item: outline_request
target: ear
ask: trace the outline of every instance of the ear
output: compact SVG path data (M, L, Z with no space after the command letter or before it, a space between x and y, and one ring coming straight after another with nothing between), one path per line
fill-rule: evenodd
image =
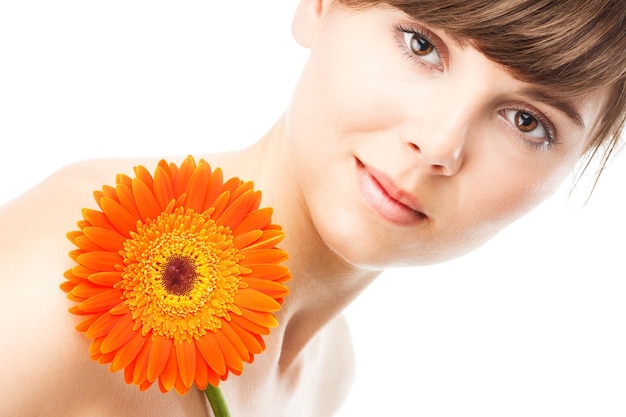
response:
M335 0L300 0L294 15L292 26L292 33L296 42L302 46L307 48L311 47L321 22L327 10Z

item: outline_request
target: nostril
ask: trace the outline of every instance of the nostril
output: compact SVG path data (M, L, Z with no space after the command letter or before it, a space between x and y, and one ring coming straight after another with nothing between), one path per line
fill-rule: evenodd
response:
M443 165L433 164L431 167L433 171L434 172L438 174L445 174L447 170L447 168Z
M413 150L419 153L420 151L421 153L421 150L418 145L414 144L416 143L409 142L409 147Z

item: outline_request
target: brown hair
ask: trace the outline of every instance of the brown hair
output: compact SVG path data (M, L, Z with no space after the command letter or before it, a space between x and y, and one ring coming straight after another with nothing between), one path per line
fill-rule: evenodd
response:
M583 170L587 169L592 159L599 158L600 166L599 174L619 145L626 118L626 6L623 0L500 0L496 1L480 0L391 0L383 2L379 0L338 0L342 4L354 8L364 8L385 3L430 26L441 29L451 36L462 41L466 40L487 57L509 69L517 78L542 86L563 97L575 98L600 88L609 88L600 127L586 150L586 159Z

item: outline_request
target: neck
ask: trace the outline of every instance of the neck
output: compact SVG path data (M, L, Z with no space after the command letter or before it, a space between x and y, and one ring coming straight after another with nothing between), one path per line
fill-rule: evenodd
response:
M288 252L289 258L286 264L292 273L292 279L286 284L291 291L278 315L280 326L272 332L273 343L280 343L279 366L288 367L298 356L315 334L334 318L379 275L380 271L364 270L350 264L331 250L320 237L311 219L297 179L292 173L288 156L285 129L285 121L283 117L263 138L251 147L222 158L222 167L226 174L254 180L255 187L263 192L263 206L270 206L274 208L273 222L282 225L286 236L280 247Z

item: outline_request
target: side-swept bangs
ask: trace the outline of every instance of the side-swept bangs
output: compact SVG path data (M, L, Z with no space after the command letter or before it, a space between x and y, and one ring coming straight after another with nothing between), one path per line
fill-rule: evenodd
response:
M626 6L623 0L441 0L391 0L384 2L376 0L339 0L343 4L352 8L364 8L376 5L389 5L402 11L409 16L429 26L443 30L449 35L463 43L469 43L491 60L504 66L517 78L543 87L559 98L574 101L593 91L604 88L608 90L600 126L587 149L587 157L600 157L601 168L617 147L625 122L626 110Z

